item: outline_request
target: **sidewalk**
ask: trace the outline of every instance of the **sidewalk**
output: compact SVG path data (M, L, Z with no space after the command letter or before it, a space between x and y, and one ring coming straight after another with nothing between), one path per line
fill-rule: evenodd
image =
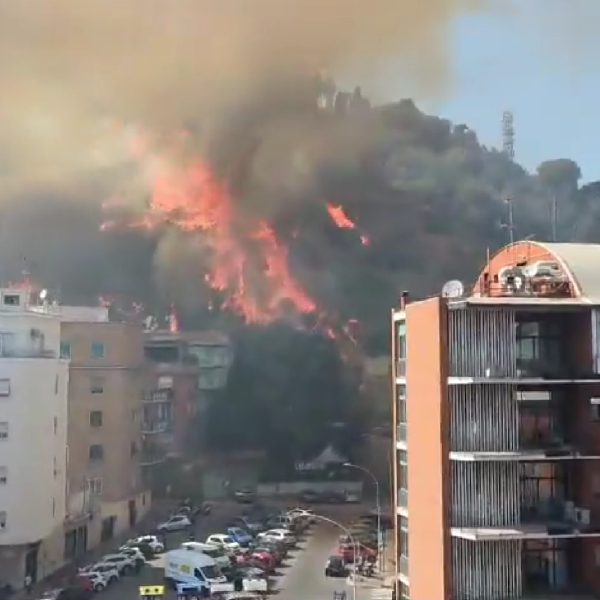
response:
M37 581L29 595L22 589L16 591L11 599L18 600L25 600L38 598L43 591L63 587L70 583L76 575L80 567L92 563L108 553L113 552L130 538L150 532L160 523L170 515L175 505L174 501L168 501L156 500L152 505L147 514L138 521L135 526L103 542L74 559L44 579Z

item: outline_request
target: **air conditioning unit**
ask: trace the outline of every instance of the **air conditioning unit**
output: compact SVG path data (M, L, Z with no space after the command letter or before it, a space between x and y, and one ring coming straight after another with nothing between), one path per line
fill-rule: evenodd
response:
M589 525L590 523L591 518L591 514L589 509L586 509L578 508L577 511L578 512L577 517L577 522L584 525Z

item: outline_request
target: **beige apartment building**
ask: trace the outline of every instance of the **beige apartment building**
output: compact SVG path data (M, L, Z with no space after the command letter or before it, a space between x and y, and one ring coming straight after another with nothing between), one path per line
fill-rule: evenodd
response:
M145 387L143 330L136 324L102 321L69 321L66 314L61 326L61 356L70 359L70 375L68 397L68 463L67 518L65 526L65 561L131 527L146 513L151 504L150 493L144 489L140 468L141 448L141 410Z

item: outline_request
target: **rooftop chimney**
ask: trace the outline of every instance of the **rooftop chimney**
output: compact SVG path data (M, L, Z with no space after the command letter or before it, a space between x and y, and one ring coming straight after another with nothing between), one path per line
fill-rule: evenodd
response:
M400 299L400 310L405 310L407 305L409 301L409 292L405 290L401 292Z

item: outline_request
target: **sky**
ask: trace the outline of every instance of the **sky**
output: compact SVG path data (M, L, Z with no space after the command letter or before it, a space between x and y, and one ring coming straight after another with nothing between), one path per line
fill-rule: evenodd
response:
M513 111L515 132L515 160L531 170L544 160L555 158L573 158L581 166L584 181L600 179L600 160L599 143L600 78L593 62L600 54L600 38L594 30L600 22L600 0L519 0L519 6L513 10L461 18L455 22L449 46L453 69L452 86L443 99L417 101L418 105L427 112L448 118L457 123L464 123L477 132L481 143L490 146L501 147L501 120L503 111ZM493 0L506 5L511 0Z

